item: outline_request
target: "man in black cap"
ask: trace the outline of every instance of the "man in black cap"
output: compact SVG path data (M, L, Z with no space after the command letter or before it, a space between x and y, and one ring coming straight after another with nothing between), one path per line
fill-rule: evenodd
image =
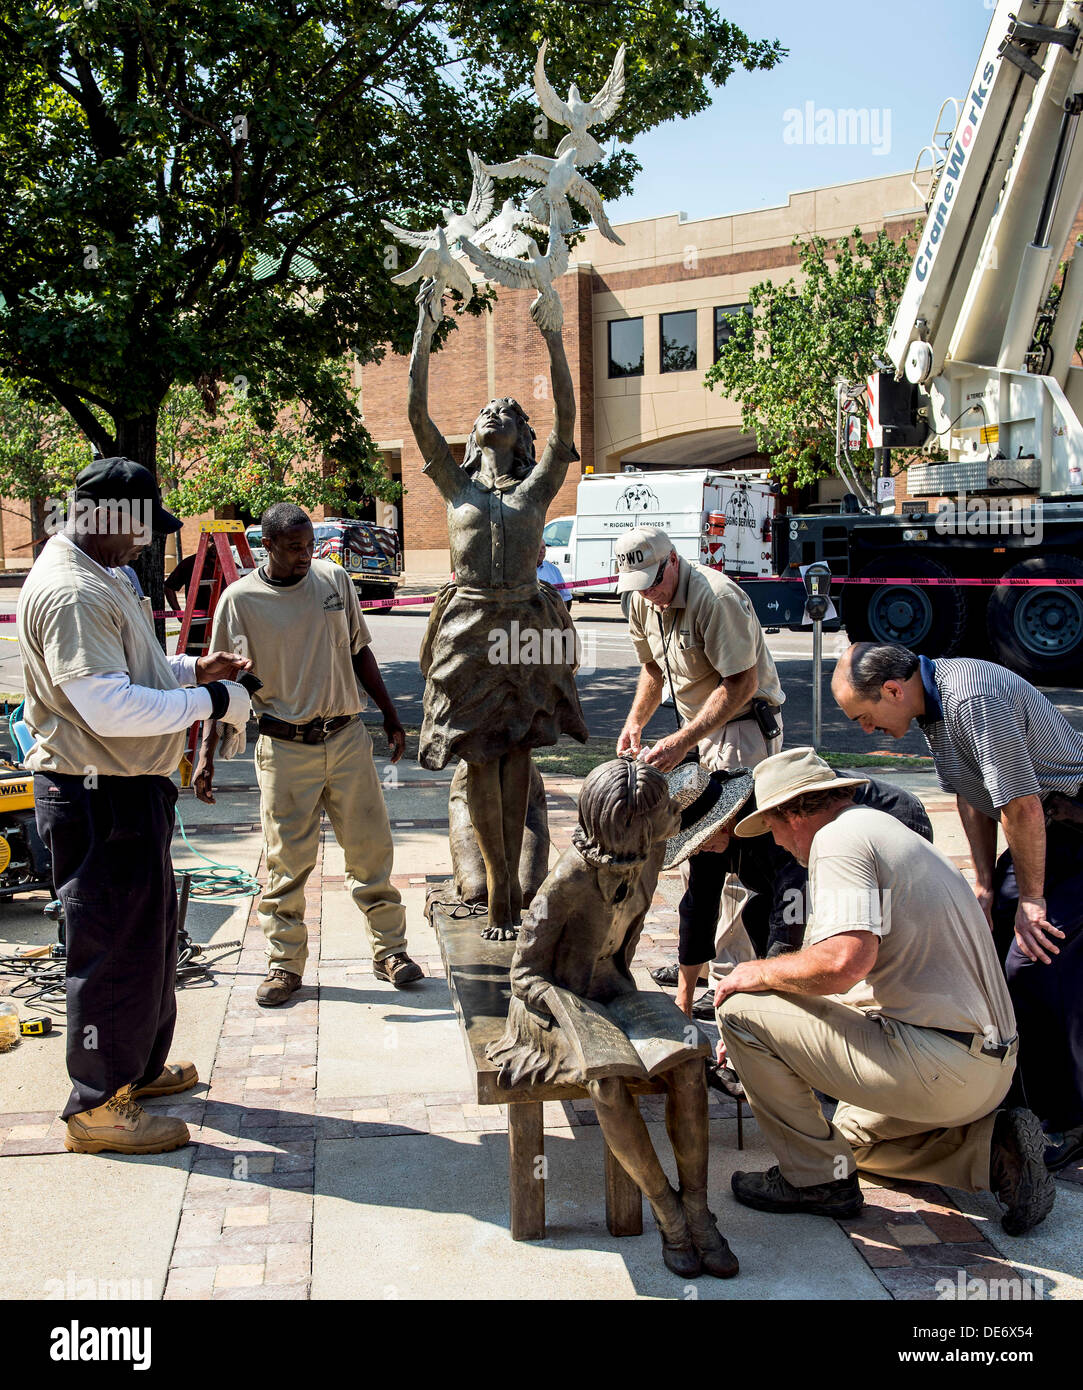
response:
M150 608L119 570L150 544L153 532L174 533L182 523L163 508L156 482L149 470L125 458L98 459L80 472L64 531L50 537L21 590L17 625L25 682L25 720L36 743L24 762L34 773L37 826L52 855L54 884L64 908L67 951L68 1070L74 1086L64 1110L68 1151L151 1154L178 1148L190 1139L182 1120L145 1112L135 1098L187 1091L198 1079L192 1063L166 1064L176 1017L177 904L170 853L177 790L169 778L182 757L185 729L208 716L242 727L250 713L250 696L233 678L251 662L233 653L167 658L156 640Z

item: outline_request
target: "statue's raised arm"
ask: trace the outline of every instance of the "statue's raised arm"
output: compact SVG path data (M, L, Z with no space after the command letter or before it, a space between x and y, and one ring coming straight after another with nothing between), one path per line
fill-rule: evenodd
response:
M409 367L407 410L409 422L416 441L425 461L425 470L446 499L450 501L461 484L461 470L453 461L445 439L431 418L428 403L429 364L432 340L440 318L434 320L427 300L422 298Z

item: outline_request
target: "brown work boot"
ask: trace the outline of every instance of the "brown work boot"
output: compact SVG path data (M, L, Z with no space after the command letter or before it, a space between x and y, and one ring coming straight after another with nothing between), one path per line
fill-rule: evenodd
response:
M782 1174L777 1164L761 1173L737 1171L731 1175L731 1187L737 1201L761 1211L780 1213L802 1213L828 1216L840 1219L855 1217L865 1203L856 1172L842 1179L801 1187L793 1186Z
M145 1097L150 1098L173 1094L189 1090L195 1086L199 1080L197 1070L194 1064L189 1061L179 1063L168 1063L156 1079L144 1086L135 1088L132 1093L133 1097Z
M731 1278L739 1273L739 1264L728 1243L718 1230L715 1216L708 1208L706 1190L687 1190L682 1188L679 1194L692 1241L706 1272L718 1278Z
M302 981L301 975L283 968L275 967L270 969L256 991L256 1000L258 1004L267 1007L280 1005L301 987Z
M405 952L397 952L373 963L373 973L377 979L390 982L397 988L424 978L422 970Z
M133 1088L129 1083L102 1105L69 1117L64 1143L69 1152L89 1153L112 1152L127 1154L154 1154L174 1150L188 1143L190 1138L189 1130L183 1121L174 1117L146 1112L133 1098Z
M677 1193L668 1185L661 1193L654 1197L647 1194L647 1199L661 1234L664 1263L670 1271L684 1278L695 1278L702 1272L701 1259L692 1238L682 1205Z

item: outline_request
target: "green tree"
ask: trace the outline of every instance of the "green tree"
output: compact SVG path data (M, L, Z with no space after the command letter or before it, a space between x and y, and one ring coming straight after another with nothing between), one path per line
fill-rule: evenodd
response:
M379 220L412 211L435 220L439 204L469 195L468 146L495 160L556 143L562 131L539 131L529 77L540 38L550 38L549 76L559 86L574 78L587 93L605 78L620 40L629 42L627 96L610 132L625 141L658 122L702 110L735 67L769 68L783 55L776 41L755 41L698 0L649 0L603 4L351 0L0 0L0 373L32 384L38 400L61 406L102 453L122 453L155 467L158 416L170 386L244 385L254 424L270 432L287 402L302 403L307 442L367 494L394 495L337 364L351 355L363 364L408 347L413 306L387 274L396 255ZM591 175L607 197L628 189L639 165L624 149L609 156ZM151 597L160 597L160 575L150 574Z
M241 396L213 422L203 416L190 423L177 442L175 468L165 494L166 504L183 514L234 508L256 517L277 501L291 500L308 509L323 505L338 513L347 507L343 475L332 465L326 472L321 460L310 455L305 406L295 404L281 412L277 422L270 430L259 425L246 399Z
M770 456L772 472L781 480L805 486L834 469L837 380L860 382L883 361L888 332L911 269L913 238L895 241L883 230L868 238L856 227L852 235L829 244L823 237L795 238L793 244L800 248L801 282L791 279L779 287L769 280L756 284L747 294L751 312L728 317L732 332L705 378L711 390L716 386L741 406L743 429L756 434L759 448ZM868 469L872 452L863 446L850 454L856 468Z
M73 483L76 472L91 460L92 455L89 443L67 414L57 406L34 400L32 391L21 384L0 377L0 496L11 502L25 502L25 509L8 506L7 510L30 521L31 542L36 543L45 537L50 503L62 503Z

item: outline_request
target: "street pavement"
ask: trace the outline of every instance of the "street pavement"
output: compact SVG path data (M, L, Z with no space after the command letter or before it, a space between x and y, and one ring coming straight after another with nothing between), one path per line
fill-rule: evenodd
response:
M617 739L630 706L639 666L619 604L603 601L587 603L575 600L572 611L583 649L583 663L576 682L590 735ZM429 609L426 604L368 613L374 652L404 725L421 724L424 683L417 663ZM813 670L811 633L769 632L766 645L777 663L786 701L783 713L785 743L791 747L813 743L812 700ZM924 738L913 729L903 740L867 736L844 717L831 698L829 684L835 661L847 644L843 633L823 636L822 733L819 747L834 752L928 755ZM0 623L0 694L20 697L23 685L13 624ZM1083 728L1083 691L1071 688L1050 688L1044 692L1075 726ZM674 730L675 723L672 705L663 705L648 724L645 737L651 742ZM0 615L15 610L16 590L0 590ZM402 596L432 593L432 587L412 586Z
M422 916L426 886L448 875L447 802L449 776L405 765L384 788L396 842L395 880L407 905L409 946L427 979L403 992L374 980L367 936L343 884L344 859L327 828L306 901L311 951L304 987L282 1009L260 1010L253 997L264 970L263 942L248 899L192 903L188 926L199 943L244 942L240 953L214 953L211 980L180 989L175 1057L195 1059L202 1080L193 1092L147 1104L185 1117L194 1143L172 1154L143 1158L66 1154L57 1113L66 1095L63 1028L0 1057L0 1299L142 1297L167 1300L488 1299L936 1300L959 1280L1003 1280L1026 1298L1075 1299L1083 1295L1083 1164L1058 1181L1057 1208L1037 1232L1016 1242L1001 1233L993 1200L918 1184L867 1185L865 1213L849 1222L757 1214L735 1204L728 1189L732 1170L766 1168L773 1161L746 1112L744 1152L737 1150L736 1106L712 1092L710 1202L743 1265L737 1280L684 1282L666 1272L648 1212L642 1237L613 1238L605 1227L601 1137L588 1101L545 1106L548 1234L541 1242L516 1243L509 1236L505 1109L478 1105L434 936ZM250 748L243 760L220 767L218 801L206 807L182 790L179 807L193 850L176 837L176 862L208 869L197 854L260 873L258 805ZM646 970L674 957L679 878L661 879L636 962L641 988L656 989ZM55 929L41 914L43 895L0 906L0 953L51 940ZM926 772L898 775L925 799L940 847L965 868L965 844L954 808ZM553 777L546 780L554 856L570 842L579 781ZM672 1168L659 1097L644 1097L641 1107L665 1166Z

